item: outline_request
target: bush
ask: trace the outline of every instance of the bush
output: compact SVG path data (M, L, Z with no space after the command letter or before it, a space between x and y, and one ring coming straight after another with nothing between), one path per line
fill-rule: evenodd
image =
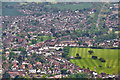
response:
M103 66L99 65L100 68Z
M80 55L79 57L75 57L75 59L81 59Z
M93 59L97 59L97 56L92 56Z
M106 62L104 58L102 58L98 59L102 62Z

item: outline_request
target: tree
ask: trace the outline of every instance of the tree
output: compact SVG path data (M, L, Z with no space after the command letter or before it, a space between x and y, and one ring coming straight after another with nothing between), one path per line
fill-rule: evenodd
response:
M51 41L52 38L51 34L50 36L49 34L48 39L50 39Z
M32 40L32 44L36 44L37 42L37 40L33 39Z
M71 74L71 70L70 72L69 70L67 74Z
M77 52L76 56L79 57L79 54Z
M89 76L85 73L76 73L78 74L74 74L70 75L70 78L87 78Z
M79 53L77 53L75 59L81 59L81 56L80 58Z
M9 58L11 58L15 57L16 54L15 53L11 51L9 55Z
M97 56L92 56L93 59L97 59Z
M106 62L104 58L102 58L98 59L102 62Z
M89 52L89 55L93 54L93 51L92 50L87 51ZM90 57L90 56L89 56Z
M18 80L20 78L18 74L14 79L14 80Z
M2 55L2 60L7 60L7 57L4 55Z
M21 47L19 47L18 50L19 52L20 50L22 55L26 55L27 53L25 48Z
M10 78L10 75L7 70L3 75L3 78Z
M62 69L61 72L61 74L67 74L67 69Z
M33 53L33 57L36 57L38 55L35 53Z
M41 41L43 41L43 37L41 37Z
M62 48L61 48L57 51L62 51Z
M63 51L65 52L62 54L62 58L63 57L67 59L69 59L69 57L68 56L70 47L69 46L65 47L64 47Z
M81 45L81 41L78 41L78 44Z
M18 51L26 51L26 49L22 47L20 47L19 46Z
M53 37L55 37L55 28L52 28L50 31L53 33Z

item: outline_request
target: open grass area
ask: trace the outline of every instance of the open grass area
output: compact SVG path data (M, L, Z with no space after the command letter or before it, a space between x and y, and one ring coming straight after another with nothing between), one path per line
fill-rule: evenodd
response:
M89 52L90 48L70 48L69 55L70 56L76 57L76 53L80 53L79 54L80 57L81 55L82 59L70 59L71 62L77 65L82 68L83 68L84 65L85 68L89 67L89 69L95 71L94 67L96 67L96 71L99 73L104 72L108 74L118 74L118 65L119 67L118 62L118 54L120 53L118 53L120 50L116 49L90 49L93 50L94 53L91 55L89 55L88 50ZM104 63L98 60L100 58L103 58L107 61ZM97 56L98 58L97 60L92 59L92 55ZM102 67L99 67L100 64ZM108 68L108 66L110 67L112 68Z
M37 41L39 42L44 41L49 39L49 36L39 36L39 39Z
M48 36L38 36L38 38L37 42L45 41L46 40L55 39L55 37L51 36L52 37Z
M93 6L93 4L91 3L81 3L77 4L71 4L73 5L69 4L56 4L48 5L45 7L52 8L57 8L63 10L74 10L88 8L92 8ZM86 7L86 5L87 5L87 6Z
M2 14L4 16L16 16L25 15L23 13L19 12L17 8L13 8L5 7L6 8L2 8ZM18 4L15 2L4 2L3 1L2 6L3 7L8 5L13 7Z

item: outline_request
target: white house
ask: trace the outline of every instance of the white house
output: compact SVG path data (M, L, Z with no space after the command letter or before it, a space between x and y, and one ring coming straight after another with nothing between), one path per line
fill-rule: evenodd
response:
M57 50L62 49L64 48L62 47L56 47L55 49Z
M22 65L28 64L26 65L30 64L26 62L22 62Z
M41 48L38 50L41 51L45 49Z
M46 71L41 71L41 74L46 74Z
M93 72L93 75L96 76L98 75L97 72Z
M30 68L29 73L36 73L36 69L31 69Z
M52 54L50 53L46 53L45 55L46 57Z
M21 51L12 51L16 54L19 54L20 56Z
M42 71L39 69L38 68L37 73L40 73Z
M49 49L55 49L57 47L49 47Z
M49 48L48 47L44 47L43 49L48 50Z

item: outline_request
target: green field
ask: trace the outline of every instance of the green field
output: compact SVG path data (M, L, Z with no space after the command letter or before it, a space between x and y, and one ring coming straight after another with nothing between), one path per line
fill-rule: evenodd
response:
M89 69L95 71L94 67L96 67L96 71L99 73L104 72L108 74L118 74L118 51L120 51L120 50L116 49L90 49L94 51L95 52L91 55L89 55L88 50L89 52L90 48L70 48L69 55L70 56L76 57L76 53L80 53L79 54L80 57L81 55L82 59L70 59L71 62L77 65L82 68L83 68L84 65L85 68L89 67ZM105 63L101 62L98 60L99 59L99 58L103 58L107 61ZM97 60L95 60L91 58L92 56L93 55L94 55L98 57L98 59L97 59ZM100 64L102 67L99 67ZM108 66L110 67L112 68L108 68Z
M25 15L23 13L19 12L17 8L12 8L4 7L6 8L2 8L2 14L4 16L18 16ZM15 2L4 2L3 1L2 6L3 7L8 5L13 7L14 6L18 4Z
M55 4L45 6L48 8L57 8L61 10L74 10L88 8L92 8L93 6L93 4L91 3L81 3L77 4L72 4L74 5L68 4ZM87 6L86 7L86 5L87 5Z
M55 39L55 37L51 36L52 37L48 36L38 36L38 38L37 42L41 42L46 40ZM42 38L42 39L41 40L41 38Z
M37 41L39 42L44 41L49 39L49 36L39 36ZM42 37L42 41L41 39Z

